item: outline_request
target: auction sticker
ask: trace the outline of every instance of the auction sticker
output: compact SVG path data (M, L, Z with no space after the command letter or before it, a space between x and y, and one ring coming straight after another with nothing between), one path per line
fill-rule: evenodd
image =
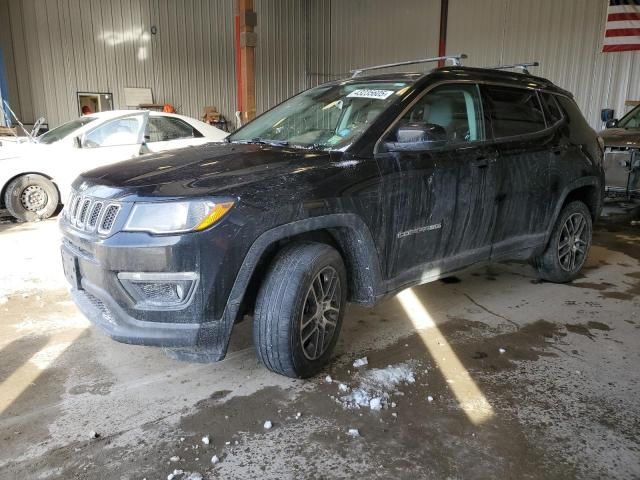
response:
M347 97L358 98L365 98L385 100L395 92L390 90L372 89L357 89L347 95Z

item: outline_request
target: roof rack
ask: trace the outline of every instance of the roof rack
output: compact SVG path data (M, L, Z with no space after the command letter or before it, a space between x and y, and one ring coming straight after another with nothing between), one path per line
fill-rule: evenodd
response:
M457 55L449 55L431 58L393 63L359 68L350 71L352 78L356 77L363 72L380 69L392 67L409 65L441 61L451 61L453 66L460 66L462 59L469 57L465 54L459 54Z
M488 68L493 69L502 70L509 69L515 69L520 71L520 73L526 74L530 73L527 67L536 67L540 65L538 61L532 62L526 62L514 64L506 65L501 65Z

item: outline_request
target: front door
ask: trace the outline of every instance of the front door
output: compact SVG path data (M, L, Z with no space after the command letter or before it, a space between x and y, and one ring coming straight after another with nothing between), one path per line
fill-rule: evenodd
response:
M424 94L393 126L380 143L376 157L383 178L382 203L388 218L384 224L386 275L390 279L413 281L418 275L425 279L451 269L451 264L470 264L469 254L477 258L489 256L494 205L493 185L495 154L493 147L485 142L484 125L479 91L475 84L452 84L438 86Z

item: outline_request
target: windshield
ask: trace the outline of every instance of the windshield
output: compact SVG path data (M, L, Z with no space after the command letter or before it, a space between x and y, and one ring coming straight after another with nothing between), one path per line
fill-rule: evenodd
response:
M307 148L330 149L339 149L350 144L396 99L404 92L408 84L404 82L364 82L357 83L322 85L306 91L288 100L257 118L230 136L229 142L248 142L269 143Z
M66 123L47 132L37 138L38 142L42 144L52 144L64 138L76 130L96 120L96 118L88 117L82 117Z
M632 110L623 117L618 123L618 127L623 128L640 128L640 105Z

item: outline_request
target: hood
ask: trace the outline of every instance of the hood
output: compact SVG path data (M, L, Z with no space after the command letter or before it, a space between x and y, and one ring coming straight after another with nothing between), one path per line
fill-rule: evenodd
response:
M126 197L130 194L144 196L193 196L213 194L235 196L240 194L246 186L259 182L263 184L277 185L301 164L308 165L310 160L316 165L323 164L322 160L330 157L329 152L322 152L264 145L248 144L210 144L148 155L83 173L75 183L85 181L92 185L108 187L105 191L113 192L108 196Z
M636 148L640 148L640 129L610 128L599 132L599 136L603 138L605 146L615 147Z

